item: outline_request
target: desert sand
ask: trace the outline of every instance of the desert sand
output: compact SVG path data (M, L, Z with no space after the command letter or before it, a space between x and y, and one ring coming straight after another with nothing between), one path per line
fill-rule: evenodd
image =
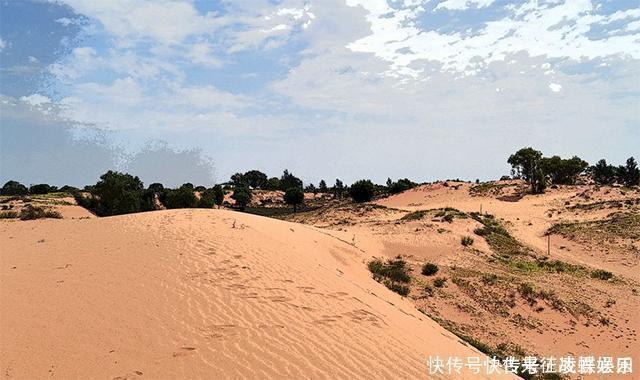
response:
M360 249L317 228L229 211L189 209L153 212L103 218L0 222L0 360L3 378L18 379L49 378L162 378L429 378L427 366L428 355L468 357L481 354L417 310L411 300L396 295L372 279L364 264L369 256ZM458 378L480 378L465 371Z

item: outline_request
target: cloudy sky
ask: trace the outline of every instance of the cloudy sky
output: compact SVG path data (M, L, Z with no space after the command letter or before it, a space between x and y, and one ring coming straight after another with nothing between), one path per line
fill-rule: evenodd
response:
M616 164L640 152L640 9L637 0L282 0L186 1L170 0L0 0L0 180L82 185L95 182L100 174L111 168L138 174L146 183L157 181L173 186L187 181L206 185L227 180L231 173L256 168L276 176L286 168L308 181L369 178L382 182L388 178L408 177L420 181L451 178L490 179L508 173L507 156L522 146L534 146L548 155L578 155L591 162L603 157Z

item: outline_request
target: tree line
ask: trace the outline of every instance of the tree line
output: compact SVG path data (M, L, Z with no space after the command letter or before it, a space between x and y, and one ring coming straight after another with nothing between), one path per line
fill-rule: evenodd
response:
M581 174L589 174L597 185L609 185L618 184L630 187L639 185L640 179L640 171L634 157L627 158L625 165L615 166L607 164L605 159L599 160L595 165L591 166L585 161L575 155L569 159L564 159L558 156L544 157L542 152L530 147L526 147L519 150L508 158L507 162L512 166L512 178L521 178L530 184L532 193L536 194L543 193L548 184L557 185L573 185Z

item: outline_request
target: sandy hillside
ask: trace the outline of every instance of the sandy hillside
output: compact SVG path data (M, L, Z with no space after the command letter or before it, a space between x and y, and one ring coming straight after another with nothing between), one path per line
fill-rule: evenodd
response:
M412 269L409 298L423 311L448 329L483 345L486 351L500 355L599 355L632 356L638 361L638 334L640 323L635 316L640 308L640 193L636 190L587 186L565 186L549 190L543 195L522 195L525 185L517 181L501 181L479 185L452 182L426 185L371 203L358 205L345 201L341 204L292 216L290 220L315 226L354 245L370 257L392 258L401 255ZM476 231L489 228L482 223L495 223L504 234L479 235ZM420 274L424 263L436 263L440 270L432 276ZM551 251L547 256L547 231L551 231ZM461 243L463 237L473 238L472 244L465 246ZM494 217L477 215L480 209ZM445 281L442 286L435 286L438 278Z
M373 281L364 264L366 254L353 246L312 227L223 210L173 210L97 219L18 221L0 223L0 306L0 360L3 378L304 378L428 378L426 362L429 355L475 356L479 353L416 310L414 304Z

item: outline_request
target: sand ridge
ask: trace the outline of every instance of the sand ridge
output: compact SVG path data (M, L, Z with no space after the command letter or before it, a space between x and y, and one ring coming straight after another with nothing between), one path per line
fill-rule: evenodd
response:
M173 210L95 219L75 220L49 220L0 224L2 307L0 329L2 373L7 378L368 378L428 378L427 356L476 356L480 354L416 310L412 303L373 281L364 264L366 257L360 250L312 227L223 210ZM478 378L467 373L460 378Z

